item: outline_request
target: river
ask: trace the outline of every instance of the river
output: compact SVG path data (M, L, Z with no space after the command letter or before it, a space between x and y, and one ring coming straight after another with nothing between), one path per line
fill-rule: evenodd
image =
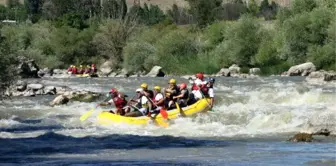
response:
M80 116L95 106L95 103L70 102L66 105L53 107L47 105L56 96L19 97L3 101L0 106L0 165L189 165L312 165L336 165L336 148L335 137L316 136L317 142L309 143L294 143L285 141L298 132L311 132L318 128L325 128L331 130L335 135L336 111L336 99L335 92L336 88L334 83L318 84L310 84L302 77L283 77L271 76L249 79L227 78L216 78L215 88L216 96L216 103L213 112L193 118L181 118L176 120L167 128L162 128L152 125L144 127L119 124L108 126L101 126L96 123L96 118L101 109L97 109L89 119L83 122L79 121ZM27 80L31 81L38 81L46 85L68 86L74 89L88 90L96 92L105 93L113 86L131 96L142 82L148 83L150 88L156 85L166 87L169 78L74 78L68 79L44 78L39 80ZM188 82L182 78L177 78L178 82Z

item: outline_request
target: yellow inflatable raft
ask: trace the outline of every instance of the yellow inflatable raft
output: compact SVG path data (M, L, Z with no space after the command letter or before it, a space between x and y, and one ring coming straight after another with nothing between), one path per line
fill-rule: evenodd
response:
M115 123L121 123L135 125L146 125L153 120L146 116L138 117L127 117L114 114L110 113L107 111L102 111L98 116L98 123L104 125L109 125ZM209 110L209 99L201 99L192 105L185 107L181 108L183 111L184 116L191 116L201 112L205 112ZM179 117L181 112L177 109L173 109L175 110L171 110L167 111L168 115L168 119L175 119ZM164 120L161 114L159 114L155 119L155 121L162 121Z

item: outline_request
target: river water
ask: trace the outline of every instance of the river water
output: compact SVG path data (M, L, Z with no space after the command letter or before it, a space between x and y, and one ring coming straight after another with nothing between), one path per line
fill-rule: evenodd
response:
M161 128L153 125L149 125L145 127L116 124L109 126L101 126L96 123L96 118L101 109L97 109L88 120L82 122L78 119L82 114L94 107L96 103L71 102L67 105L52 107L47 105L55 96L42 96L27 98L15 98L3 101L0 106L0 165L189 165L332 165L336 165L336 145L334 137L316 136L317 142L309 143L294 143L285 141L297 132L309 132L323 128L330 129L335 135L336 111L336 99L335 92L336 88L334 83L309 84L303 77L278 77L274 76L249 79L227 78L217 78L215 86L216 98L216 104L213 112L192 118L177 119L167 128ZM135 89L143 82L147 82L151 88L155 85L166 86L169 78L76 78L51 79L27 80L32 82L38 81L46 85L68 86L74 89L88 90L102 93L106 93L111 87L115 87L132 97ZM182 78L177 78L178 82L188 81Z

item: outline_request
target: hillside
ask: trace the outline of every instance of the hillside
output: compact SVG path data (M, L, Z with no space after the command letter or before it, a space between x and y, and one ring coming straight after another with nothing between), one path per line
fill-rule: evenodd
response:
M162 9L165 11L166 10L170 8L174 3L179 5L180 6L187 6L187 2L184 0L140 0L140 3L143 4L145 3L157 5ZM292 0L273 0L274 1L280 5L283 6L288 6ZM132 6L134 2L134 0L126 0L128 6ZM0 4L1 4L5 5L7 0L0 0ZM257 0L257 2L261 2L263 0ZM227 1L231 1L229 0L223 0L224 2ZM19 0L22 2L25 0ZM243 0L246 1L250 1L248 0ZM272 0L268 0L271 1L273 1Z

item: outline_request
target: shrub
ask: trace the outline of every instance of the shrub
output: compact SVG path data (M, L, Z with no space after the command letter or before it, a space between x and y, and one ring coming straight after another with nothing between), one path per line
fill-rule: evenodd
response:
M225 33L225 40L218 46L214 52L218 56L222 56L221 61L222 65L226 66L230 64L227 63L235 63L241 66L251 65L251 58L256 54L260 44L262 35L259 23L251 16L245 15L239 21L234 23L229 27Z

